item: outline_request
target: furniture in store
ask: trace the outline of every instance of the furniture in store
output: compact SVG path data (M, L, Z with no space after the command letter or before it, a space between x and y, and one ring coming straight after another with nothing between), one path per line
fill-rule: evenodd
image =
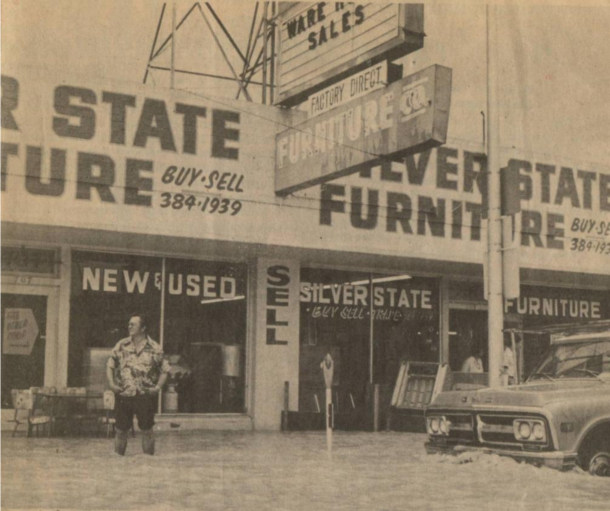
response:
M106 426L106 436L109 437L110 435L110 430L114 433L115 429L115 425L116 421L114 416L115 400L115 396L114 392L110 390L106 390L103 394L103 405L104 411L103 415L98 417L98 426L97 435L99 436L100 429L104 426Z
M425 425L424 412L427 407L441 391L451 389L451 372L448 365L430 362L423 362L402 360L392 395L388 412L387 429L425 432Z
M50 415L45 413L42 407L36 409L35 402L37 400L38 388L24 389L24 390L12 389L11 393L13 406L15 411L14 417L10 422L16 423L12 435L14 437L20 425L27 425L26 436L30 438L33 428L36 432L37 437L41 426L47 431L49 437L51 433L52 420ZM48 388L47 391L51 392L52 388Z
M35 411L38 407L41 400L48 400L51 420L51 435L55 435L61 432L78 430L80 433L84 423L89 421L96 422L99 416L99 401L103 398L103 394L88 392L86 388L82 387L67 387L58 389L54 392L41 391L37 393L37 397L34 401L33 407Z

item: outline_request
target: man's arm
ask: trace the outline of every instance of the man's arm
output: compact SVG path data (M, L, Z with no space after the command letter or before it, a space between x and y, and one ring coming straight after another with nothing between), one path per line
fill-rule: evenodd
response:
M167 381L170 369L170 366L168 362L164 357L161 351L158 356L158 360L159 368L161 372L159 379L154 389L155 392L160 392Z
M159 391L162 390L162 389L165 384L168 377L168 373L167 372L163 372L160 377L157 383L157 387Z
M106 370L106 374L108 385L111 390L115 392L120 392L122 389L117 385L116 385L114 377L114 368L107 365Z

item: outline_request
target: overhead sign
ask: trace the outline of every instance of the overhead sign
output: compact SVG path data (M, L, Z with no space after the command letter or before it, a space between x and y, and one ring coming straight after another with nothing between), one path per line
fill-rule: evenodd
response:
M363 96L375 90L385 87L388 83L388 65L386 60L374 66L364 70L310 96L307 101L309 118L312 118L345 104L352 100Z
M390 85L282 132L276 138L276 194L284 195L346 175L352 174L368 166L377 165L442 144L446 141L451 93L451 69L434 65Z
M39 329L33 313L31 309L11 309L7 308L5 311L2 348L3 354L12 355L22 355L29 356L39 333Z
M292 2L280 7L278 22L280 32L278 53L277 94L277 104L291 106L303 101L308 95L375 63L388 59L395 59L422 48L424 37L422 4L396 4L329 2Z

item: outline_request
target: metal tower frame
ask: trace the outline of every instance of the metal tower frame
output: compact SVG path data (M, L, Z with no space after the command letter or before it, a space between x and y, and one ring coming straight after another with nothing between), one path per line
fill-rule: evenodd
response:
M195 2L177 24L175 2L172 11L172 31L157 48L157 44L166 9L167 3L163 3L143 81L144 85L147 81L150 70L171 72L171 87L174 87L174 77L176 73L236 82L238 86L236 100L243 93L246 99L252 103L253 99L247 88L251 85L261 86L261 102L265 104L274 102L277 25L276 22L278 9L277 2L257 2L254 7L247 45L244 52L238 45L215 10L208 2L204 2L205 10L199 2ZM232 76L226 76L175 68L176 33L195 11L199 12L223 57ZM234 51L241 62L242 68L239 74L230 61L225 48L213 29L212 23L215 23L226 37L225 45ZM155 59L168 49L168 44L171 49L171 66L166 67L155 64Z

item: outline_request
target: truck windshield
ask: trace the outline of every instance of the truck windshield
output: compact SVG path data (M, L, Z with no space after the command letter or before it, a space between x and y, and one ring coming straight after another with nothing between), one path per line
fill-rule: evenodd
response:
M542 362L528 380L539 379L578 378L596 378L603 374L610 377L610 339L594 342L552 346Z

